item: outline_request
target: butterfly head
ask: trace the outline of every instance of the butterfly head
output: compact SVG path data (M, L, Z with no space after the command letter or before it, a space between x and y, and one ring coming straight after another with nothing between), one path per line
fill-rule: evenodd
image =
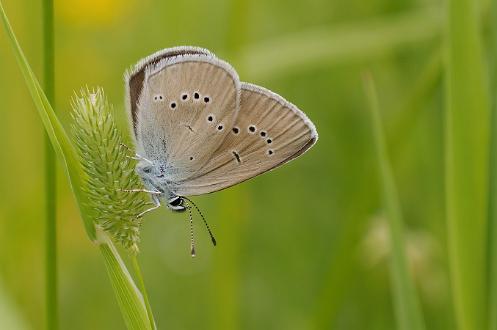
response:
M183 212L186 210L186 206L184 204L184 199L180 196L174 196L167 201L167 205L170 210L177 212Z

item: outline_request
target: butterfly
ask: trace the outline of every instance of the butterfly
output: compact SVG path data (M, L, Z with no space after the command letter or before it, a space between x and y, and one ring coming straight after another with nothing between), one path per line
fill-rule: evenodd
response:
M187 196L207 194L230 187L287 163L307 151L318 140L318 134L314 125L308 117L294 105L277 94L257 85L240 81L237 73L230 64L218 58L207 49L188 46L180 46L159 51L141 60L125 74L126 106L136 150L136 172L142 180L145 188L136 190L150 193L154 206L142 213L142 215L161 206L163 200L171 211L186 211L191 201Z

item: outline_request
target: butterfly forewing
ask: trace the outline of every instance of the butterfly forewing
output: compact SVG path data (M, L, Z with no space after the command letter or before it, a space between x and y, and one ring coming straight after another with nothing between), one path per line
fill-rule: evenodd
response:
M176 56L189 55L195 54L200 55L213 56L207 49L189 46L177 46L179 47L168 48L157 52L141 60L131 69L127 71L125 75L126 101L129 118L133 129L133 133L136 134L137 104L141 93L143 89L143 85L145 77L145 71L148 66L156 64L162 60Z
M167 59L148 67L146 71L143 90L138 101L137 114L137 151L150 159L164 165L165 178L173 185L196 175L219 147L232 127L238 113L240 84L236 72L226 63L210 55L185 55Z
M241 182L279 166L302 154L314 144L318 137L315 127L303 112L280 96L266 89L252 84L242 83L241 90L240 110L235 122L229 129L229 133L223 142L211 156L208 162L198 169L195 175L187 179L173 183L172 190L179 195L197 195L212 192L223 189Z

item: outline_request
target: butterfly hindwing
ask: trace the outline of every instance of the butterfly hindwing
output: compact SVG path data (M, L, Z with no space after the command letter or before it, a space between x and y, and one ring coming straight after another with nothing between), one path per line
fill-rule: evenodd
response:
M164 166L165 180L173 184L194 176L209 160L228 134L236 119L239 107L240 83L236 72L226 63L211 55L201 54L187 54L164 59L155 64L147 66L142 91L137 102L136 121L137 152L147 158Z
M235 122L229 129L229 133L221 144L211 156L208 162L198 169L194 176L172 183L171 189L178 195L198 195L217 191L231 186L273 169L291 160L305 152L315 143L318 137L317 132L313 124L303 112L280 96L264 88L252 84L242 83L241 88L240 109Z

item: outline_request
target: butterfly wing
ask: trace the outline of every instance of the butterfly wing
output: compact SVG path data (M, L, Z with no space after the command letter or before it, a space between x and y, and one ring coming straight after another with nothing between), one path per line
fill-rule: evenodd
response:
M202 54L187 54L164 59L155 64L149 65L145 68L143 87L137 103L136 118L136 140L138 153L162 166L166 181L178 182L194 175L207 162L229 133L239 110L240 83L236 72L226 63L210 55Z
M241 88L240 110L235 123L230 128L230 132L208 162L201 167L194 176L173 183L172 191L179 195L198 195L217 191L231 186L273 169L299 156L309 149L318 140L318 135L314 125L303 112L280 96L264 88L252 84L242 83Z
M125 73L125 86L126 104L129 120L132 125L132 129L136 139L137 104L142 91L145 77L145 71L148 66L156 64L162 60L177 56L200 54L214 56L211 52L204 48L189 46L177 46L179 47L167 48L159 51L141 60L132 68Z

